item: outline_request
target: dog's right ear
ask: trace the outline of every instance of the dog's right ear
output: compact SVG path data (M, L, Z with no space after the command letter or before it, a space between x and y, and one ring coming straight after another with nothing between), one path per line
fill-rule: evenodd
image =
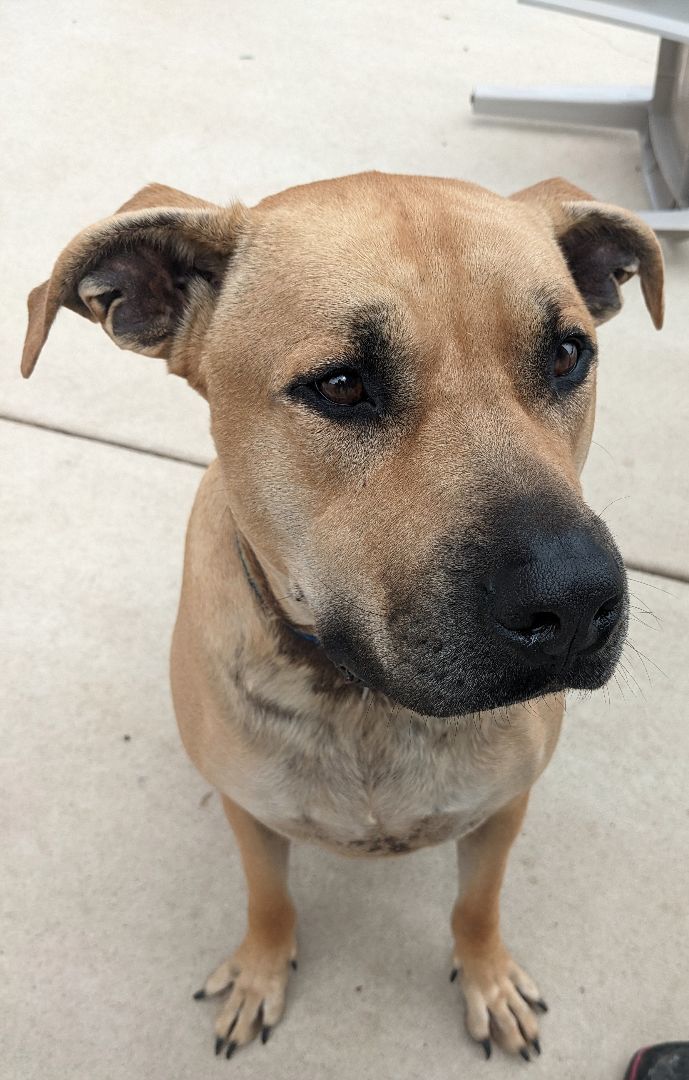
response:
M120 348L167 359L170 371L186 378L195 389L205 395L205 380L200 364L200 344L211 319L219 290L247 218L247 211L239 203L224 208L154 183L142 189L115 214L79 233L59 256L49 280L31 291L28 299L29 319L21 366L23 377L30 377L61 305L99 323Z

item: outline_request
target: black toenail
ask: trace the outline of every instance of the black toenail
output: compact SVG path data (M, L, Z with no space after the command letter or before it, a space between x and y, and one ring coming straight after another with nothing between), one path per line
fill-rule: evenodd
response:
M492 1046L490 1038L483 1039L481 1042L485 1055L486 1060L490 1059L492 1052Z
M198 1001L199 1000L203 1000L206 996L206 992L203 988L193 993L193 999Z
M235 1051L238 1045L236 1041L231 1041L228 1045L225 1055L227 1059L231 1058Z

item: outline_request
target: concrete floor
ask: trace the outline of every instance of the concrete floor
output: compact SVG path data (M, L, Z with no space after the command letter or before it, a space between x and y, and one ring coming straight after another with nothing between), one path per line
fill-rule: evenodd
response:
M192 1003L190 993L243 933L244 895L238 858L216 799L188 762L177 738L167 687L167 646L179 588L184 527L203 464L213 455L204 403L154 361L119 352L82 320L63 312L33 380L17 377L27 291L46 276L59 249L78 229L109 212L145 182L156 179L223 202L240 194L248 203L291 183L368 168L462 176L504 192L559 173L613 203L645 206L635 138L621 133L546 131L471 120L467 98L476 81L649 81L655 43L642 35L518 7L509 0L428 3L333 0L326 4L197 0L192 10L162 3L25 2L3 8L4 198L5 292L0 317L2 341L0 458L3 462L0 636L2 640L3 864L0 1009L6 1023L0 1077L15 1080L180 1080L229 1070L242 1078L396 1078L508 1075L527 1066L498 1055L487 1067L463 1033L457 990L448 984L448 921L456 879L449 845L395 861L353 863L307 848L296 849L292 879L301 918L300 969L292 983L287 1016L266 1047L252 1046L228 1063L212 1059L212 1006ZM552 1007L543 1027L544 1055L530 1071L549 1080L618 1080L633 1049L644 1043L689 1036L689 729L687 725L689 590L687 431L689 245L668 246L668 327L655 335L633 285L623 314L601 330L600 414L586 481L592 506L605 514L633 570L633 593L659 620L637 613L623 672L607 692L571 701L562 746L540 784L510 868L504 906L507 940L541 985Z

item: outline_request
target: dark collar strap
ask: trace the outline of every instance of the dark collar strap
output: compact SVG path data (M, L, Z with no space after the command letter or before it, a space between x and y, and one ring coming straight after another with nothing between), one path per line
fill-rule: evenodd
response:
M260 604L265 610L273 612L271 605L269 604L261 591L247 564L239 537L237 535L236 542L237 549L244 572L248 582L257 597ZM296 636L316 646L320 646L320 641L317 636L301 629L293 624L280 613L279 617L282 624Z

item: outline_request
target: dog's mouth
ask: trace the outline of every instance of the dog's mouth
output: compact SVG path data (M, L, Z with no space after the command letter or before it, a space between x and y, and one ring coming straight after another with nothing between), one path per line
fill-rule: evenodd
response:
M401 686L391 683L377 684L368 682L348 670L346 674L340 669L344 680L350 685L380 693L394 704L423 716L444 717L454 717L498 711L546 696L576 689L591 691L601 688L612 676L614 668L608 673L581 678L568 673L539 675L532 671L524 672L522 676L489 683L474 688L457 686L453 693L429 691L429 687L418 682L410 686Z
M336 667L345 683L355 684L364 688L369 688L363 680L347 667L341 664L335 664Z
M614 674L624 641L624 629L622 625L600 650L576 655L544 666L517 665L509 650L456 648L440 662L430 665L427 657L402 656L386 670L362 650L353 650L343 657L341 647L332 652L326 644L326 651L346 684L378 692L394 704L421 715L439 717L451 717L502 710L544 696L572 690L592 691L601 688Z

